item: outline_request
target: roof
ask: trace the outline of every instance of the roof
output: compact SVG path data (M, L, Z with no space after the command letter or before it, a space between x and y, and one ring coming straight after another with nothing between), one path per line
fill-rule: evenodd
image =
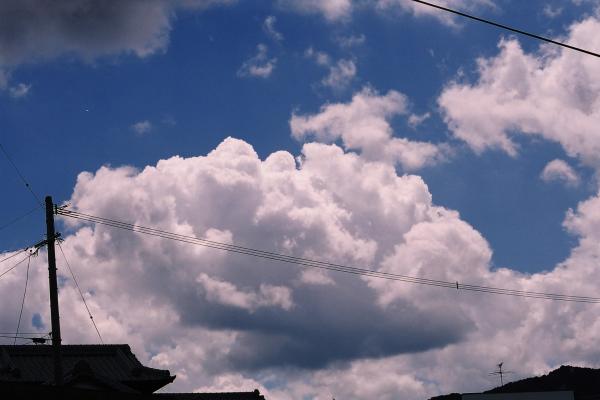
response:
M168 400L265 400L264 396L260 394L259 390L257 389L251 392L234 392L212 393L164 393L154 394L153 398Z
M120 391L131 390L144 393L151 393L172 382L176 378L167 371L143 366L131 351L129 345L124 344L112 345L61 345L61 351L65 384L73 383L85 377L112 387ZM53 381L53 350L51 345L0 345L0 382L6 382L37 384L47 383Z

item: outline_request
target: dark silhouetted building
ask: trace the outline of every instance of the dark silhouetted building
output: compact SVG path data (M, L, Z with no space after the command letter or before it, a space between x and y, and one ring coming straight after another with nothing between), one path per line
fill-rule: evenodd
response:
M168 370L155 369L142 365L125 343L120 345L61 345L61 352L63 371L63 384L60 388L53 385L54 377L53 350L51 345L0 345L0 399L11 399L56 398L81 399L139 399L202 400L265 400L259 391L231 393L154 393L176 379Z

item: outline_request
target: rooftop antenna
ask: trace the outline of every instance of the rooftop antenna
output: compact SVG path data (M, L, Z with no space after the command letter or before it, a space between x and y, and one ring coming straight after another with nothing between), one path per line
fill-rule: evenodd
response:
M501 386L503 386L503 376L506 374L511 374L514 372L510 371L506 371L502 369L504 363L503 362L499 362L501 363L497 364L498 370L497 370L493 372L489 373L489 375L497 375L501 378L500 379Z

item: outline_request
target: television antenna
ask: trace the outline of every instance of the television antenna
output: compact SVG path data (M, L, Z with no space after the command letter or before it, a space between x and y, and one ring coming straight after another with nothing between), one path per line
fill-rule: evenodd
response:
M493 372L489 373L489 375L498 375L500 378L501 386L503 386L503 379L504 375L508 374L512 374L515 372L503 370L503 362L499 362L501 363L497 364L498 370L497 370Z

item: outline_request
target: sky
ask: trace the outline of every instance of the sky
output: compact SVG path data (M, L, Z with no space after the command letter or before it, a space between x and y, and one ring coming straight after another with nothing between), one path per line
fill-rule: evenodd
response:
M0 177L3 188L0 211L0 260L45 238L44 216L36 198L52 195L55 203L86 213L221 242L392 273L471 284L542 292L597 296L600 202L597 174L600 168L600 59L445 13L409 0L236 1L232 0L113 1L63 0L56 2L7 0L0 3ZM478 294L308 269L140 235L57 216L63 249L106 343L130 343L141 362L178 375L170 391L231 391L260 389L269 399L422 399L448 392L475 392L498 384L489 374L501 360L519 378L547 372L563 363L599 367L597 306ZM600 7L593 0L434 0L438 3L600 53ZM62 332L66 343L98 343L98 339L60 252L58 262ZM20 332L49 332L45 250L32 260ZM16 332L29 258L0 279L0 332ZM22 259L15 257L1 264L2 272Z

